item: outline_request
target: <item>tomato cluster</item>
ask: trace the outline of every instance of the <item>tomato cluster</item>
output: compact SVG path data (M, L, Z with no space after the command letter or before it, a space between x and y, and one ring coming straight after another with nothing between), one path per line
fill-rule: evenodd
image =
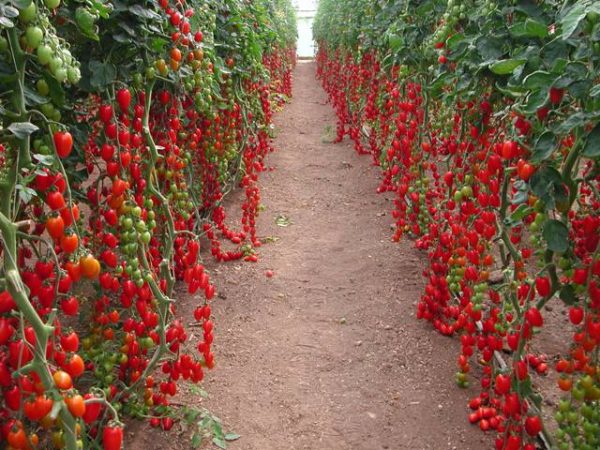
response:
M469 420L485 431L497 431L496 449L535 449L540 443L561 448L597 448L600 429L600 257L599 134L600 102L587 96L600 72L600 55L597 48L598 15L591 3L572 3L562 13L549 4L522 11L518 6L488 4L476 6L469 17L464 7L450 1L442 17L435 7L399 7L400 1L378 6L370 2L326 2L321 3L315 29L319 41L318 74L338 116L337 140L350 136L358 153L370 154L383 173L378 191L394 194L395 242L408 235L427 256L424 290L417 308L417 318L428 320L444 336L460 335L461 351L457 359L456 384L466 387L473 372L482 393L469 402ZM566 394L554 414L559 430L553 437L542 423L542 377L554 377L559 390ZM566 66L553 66L551 58L527 62L518 58L522 49L537 45L536 38L554 50L567 40L572 47L562 53ZM562 345L562 353L553 361L544 352L544 341L535 337L548 327L553 339ZM562 302L568 311L564 318L547 314L549 302ZM550 16L557 20L547 28L541 23ZM572 72L580 64L589 66L590 71ZM540 25L533 40L532 24ZM564 17L578 17L575 26ZM495 38L502 35L512 47Z
M184 383L200 383L206 370L215 367L214 334L210 302L217 291L203 262L209 250L219 262L236 259L257 260L255 249L260 246L255 221L260 205L259 177L267 154L272 151L270 131L272 108L291 96L291 71L295 63L293 11L288 1L178 1L64 4L57 0L9 2L0 12L0 73L7 82L0 87L0 262L0 441L11 449L48 448L91 448L120 449L123 444L123 415L149 419L150 425L170 430L178 416L170 401ZM237 186L245 192L238 232L227 220L224 197ZM176 300L182 297L197 303L190 310ZM200 331L192 342L191 321Z

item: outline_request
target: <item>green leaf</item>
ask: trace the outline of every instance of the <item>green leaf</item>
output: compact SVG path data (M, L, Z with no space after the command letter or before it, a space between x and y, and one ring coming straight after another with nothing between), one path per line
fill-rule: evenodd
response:
M528 18L523 22L517 23L509 28L509 31L511 35L517 38L544 38L548 35L548 31L547 26L533 19Z
M134 5L129 7L129 11L133 14L139 17L145 18L146 19L159 20L162 18L157 13L138 4L134 4Z
M595 158L600 156L600 122L594 128L588 135L583 149L583 156L591 158Z
M505 75L510 74L517 68L526 63L526 59L507 59L505 60L497 61L489 66L490 70L494 73L500 75Z
M53 165L56 160L55 156L54 155L34 154L33 157L36 160L41 164L49 167Z
M541 162L547 159L551 156L554 151L556 147L556 138L554 134L550 131L546 131L538 138L534 146L533 153L531 159L536 164Z
M40 95L35 91L26 86L24 88L24 95L27 106L37 106L43 104L48 103L49 99L45 97Z
M23 203L29 203L33 198L37 196L37 192L33 189L26 186L24 186L20 184L16 184L15 186L15 190L16 190L20 199Z
M523 86L527 89L537 89L544 88L549 89L555 80L556 76L548 72L544 71L536 71L528 75L527 75L523 81Z
M460 33L456 33L446 40L446 47L453 51L464 41L465 37L464 35Z
M28 7L32 2L32 0L11 0L10 4L11 3L15 6L20 10L22 10Z
M398 35L394 33L388 35L388 43L391 50L395 52L399 50L400 48L404 46L404 41L403 37Z
M576 113L571 115L556 128L556 134L565 134L569 132L574 128L581 126L586 122L586 117L585 113L581 112Z
M568 230L565 224L555 219L551 219L546 221L543 228L543 237L547 243L549 251L550 250L557 253L562 253L566 252L569 246L568 235L569 235Z
M10 28L14 27L14 23L9 19L4 16L0 16L0 27L9 28Z
M549 98L549 90L545 89L541 89L533 92L528 96L526 103L522 109L525 114L534 114L538 109L546 104Z
M488 62L492 62L498 60L504 53L503 48L503 42L500 38L485 36L481 36L477 41L476 45L477 49L482 61Z
M90 2L96 13L101 17L105 19L107 19L110 15L111 11L113 10L113 6L110 4L105 4L100 1L95 0L91 0Z
M37 126L29 122L15 122L8 126L8 130L13 134L19 139L24 139L39 129Z
M568 197L568 193L565 188L561 174L553 167L546 165L542 165L533 175L529 181L532 192L546 204L549 210L555 207L556 201L566 201Z
M559 294L560 299L567 305L572 305L576 303L577 299L575 291L572 285L568 284L566 284L561 287Z
M533 212L533 209L525 203L521 203L513 212L505 221L505 225L509 226L513 226L519 223L527 216Z
M99 41L99 38L97 34L97 28L95 24L96 16L89 11L87 7L78 7L75 12L75 20L78 27L84 36L96 41Z
M240 438L241 436L235 433L227 433L226 435L225 433L224 439L227 441L234 441Z
M114 81L116 77L117 71L116 67L112 64L108 63L103 63L96 60L92 60L89 64L89 68L91 73L91 77L90 82L91 86L100 90L103 89L109 85Z
M589 92L589 96L591 97L595 97L599 95L600 95L600 84L596 84Z
M212 440L213 444L222 449L226 449L227 447L226 441L224 439L216 437L215 436Z
M562 28L562 32L561 37L564 40L568 39L575 31L580 23L585 17L587 13L587 4L579 1L574 3L568 13L564 16L560 22Z
M191 440L191 445L193 449L199 448L202 443L202 435L199 433L194 433Z

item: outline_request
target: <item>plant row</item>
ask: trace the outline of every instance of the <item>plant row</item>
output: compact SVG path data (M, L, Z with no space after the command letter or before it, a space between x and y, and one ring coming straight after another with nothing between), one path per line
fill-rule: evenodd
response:
M272 111L292 95L290 71L295 63L295 15L288 0L80 0L5 0L0 3L0 385L0 443L7 449L57 448L120 449L123 444L123 416L148 419L151 426L170 430L179 417L170 402L185 383L198 383L215 363L210 302L216 291L202 260L209 251L219 261L238 259L257 261L256 248L260 246L254 223L260 206L259 175L264 169L264 157L272 150L270 131ZM238 186L244 191L238 227L227 223L224 196Z
M600 446L600 107L600 4L592 1L470 1L438 0L374 2L365 0L321 0L314 30L318 45L318 74L338 116L337 141L349 135L357 152L370 155L383 174L379 191L394 194L395 242L407 235L426 254L425 285L415 314L444 335L460 338L461 350L456 357L458 386L466 387L474 379L480 393L469 401L469 422L496 433L496 449L574 448L591 450Z

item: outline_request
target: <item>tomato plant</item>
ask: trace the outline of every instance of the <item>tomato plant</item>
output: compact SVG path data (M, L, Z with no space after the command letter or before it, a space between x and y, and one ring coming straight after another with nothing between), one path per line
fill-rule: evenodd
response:
M600 443L600 386L599 357L600 335L600 197L599 193L600 129L600 30L598 1L539 2L478 2L321 0L313 31L318 43L318 75L337 114L337 142L349 136L359 154L368 154L381 169L382 179L378 191L394 194L395 241L408 236L426 254L425 285L417 310L417 317L428 321L444 336L459 336L461 345L456 382L466 387L474 370L478 375L481 395L471 400L469 420L485 431L497 431L496 449L534 449L541 438L549 448L596 448ZM558 389L566 394L555 414L557 432L552 436L542 420L543 396L538 377L548 376L551 366L556 370ZM539 331L547 328L563 344L561 358L555 365L540 350ZM546 307L560 302L569 308L563 319L548 318Z
M215 363L210 303L217 291L203 265L207 252L220 261L239 259L257 261L258 240L255 221L260 205L259 177L264 168L264 157L272 151L270 127L273 110L291 96L291 70L295 63L295 17L289 0L191 0L62 2L58 0L9 0L0 5L0 269L0 413L5 437L13 448L30 448L38 443L45 448L122 448L123 428L119 415L160 420L165 432L172 428L170 399L184 382L199 383ZM198 303L194 319L203 327L199 343L189 346L191 333L177 316L180 291ZM239 225L230 223L223 200L233 188L243 189L244 199ZM186 289L175 289L179 281Z

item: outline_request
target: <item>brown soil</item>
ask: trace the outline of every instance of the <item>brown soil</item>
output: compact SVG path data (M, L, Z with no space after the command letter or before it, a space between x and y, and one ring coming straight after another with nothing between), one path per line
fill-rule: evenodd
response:
M262 237L272 237L260 250L259 263L230 263L213 266L212 273L220 295L213 303L217 368L208 373L204 388L209 394L208 401L186 394L185 403L197 402L222 419L225 428L242 436L227 446L232 450L335 449L369 450L382 449L491 449L491 439L467 422L466 402L475 393L458 389L454 383L455 359L459 352L459 340L444 338L415 318L415 309L423 284L424 258L408 240L394 245L390 240L390 198L375 194L379 170L369 165L369 159L358 157L349 143L331 144L336 119L315 76L315 63L300 63L295 73L295 99L276 118L276 151L267 162L276 169L262 175L262 201L265 207L257 224ZM127 447L135 449L190 448L176 433L146 433L147 425L133 426L132 444ZM274 270L274 278L264 276L267 269Z

